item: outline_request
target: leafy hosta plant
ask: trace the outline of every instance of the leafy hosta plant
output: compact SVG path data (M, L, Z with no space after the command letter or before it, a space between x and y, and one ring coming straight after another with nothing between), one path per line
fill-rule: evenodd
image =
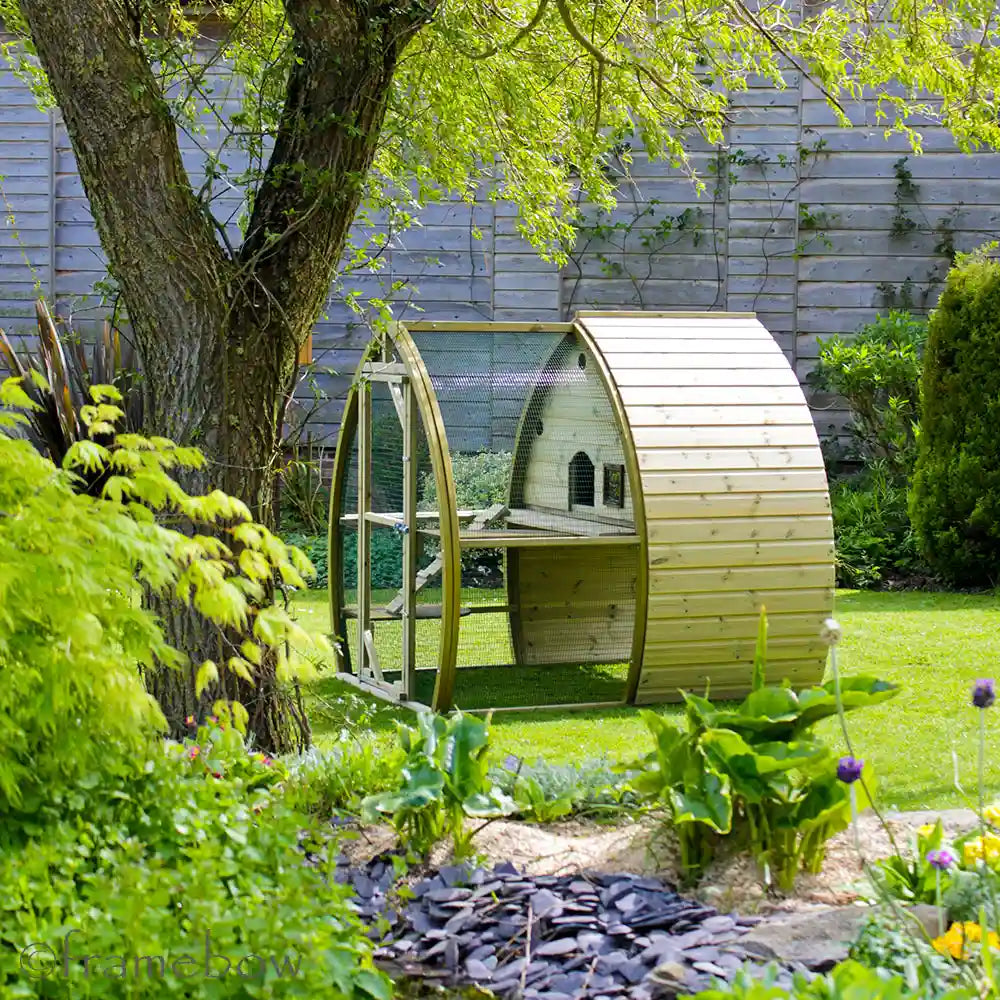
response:
M817 871L823 862L827 839L850 824L852 813L848 786L840 781L828 747L809 732L816 723L839 712L835 681L800 691L765 684L766 621L762 614L752 691L736 708L717 708L709 699L683 692L686 709L683 724L645 710L641 715L655 738L655 749L646 759L643 773L633 780L637 788L665 802L679 839L684 870L693 878L705 867L722 837L748 848L781 889L790 889L799 870ZM841 678L839 698L845 710L879 703L897 694L897 687L872 677ZM858 809L866 806L872 779L866 768L865 781L860 782Z
M457 711L448 718L427 712L418 713L416 727L398 725L399 741L406 756L401 768L399 788L367 797L362 804L362 817L369 821L388 816L406 847L420 855L426 855L442 838L451 837L456 857L468 856L474 831L467 829L466 819L488 819L510 814L516 810L514 802L491 781L488 772L489 727L487 721Z

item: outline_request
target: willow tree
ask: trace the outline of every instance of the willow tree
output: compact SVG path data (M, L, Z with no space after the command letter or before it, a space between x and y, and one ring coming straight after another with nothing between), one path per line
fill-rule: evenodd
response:
M64 118L111 272L121 292L143 364L149 430L202 448L211 461L197 486L217 486L244 499L259 518L266 515L278 458L281 415L300 347L323 309L358 211L409 207L443 195L469 197L482 185L519 206L521 231L543 252L571 241L578 197L609 205L614 196L606 161L627 137L637 136L650 155L684 166L689 137L724 142L728 95L760 74L780 87L789 71L811 75L834 106L874 93L887 128L908 131L915 115L938 117L966 144L998 140L993 88L999 74L994 0L838 0L822 6L730 0L244 0L0 0L7 28L18 40L7 54L23 53ZM246 191L246 212L235 240L212 214L213 183L193 187L182 161L177 134L208 115L245 159L236 180ZM257 680L257 737L278 750L287 744L278 687L264 665ZM214 653L197 622L166 609L169 637L196 662ZM174 724L191 703L191 678L169 676L153 685ZM235 75L241 99L218 99L207 81L222 68ZM209 178L226 169L227 156L208 156Z

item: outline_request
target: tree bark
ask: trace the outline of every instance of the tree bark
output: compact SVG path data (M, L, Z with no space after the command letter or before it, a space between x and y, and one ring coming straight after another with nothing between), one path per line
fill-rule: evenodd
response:
M288 80L286 103L269 165L256 196L246 241L233 256L221 245L207 208L195 196L181 160L176 129L123 0L22 0L21 5L42 65L62 112L111 272L120 286L143 366L148 431L200 447L210 462L183 482L190 492L219 488L244 500L259 520L269 523L280 450L281 416L297 363L297 353L324 306L373 158L397 61L410 36L431 16L438 1L378 3L373 0L285 0L297 58ZM155 608L172 643L189 656L193 667L183 674L162 671L147 679L177 736L187 714L199 714L216 697L237 697L250 710L252 734L261 747L277 753L302 745L309 730L290 693L277 684L272 664L259 670L253 688L231 675L196 700L192 674L203 659L220 659L219 636L183 607L159 603Z

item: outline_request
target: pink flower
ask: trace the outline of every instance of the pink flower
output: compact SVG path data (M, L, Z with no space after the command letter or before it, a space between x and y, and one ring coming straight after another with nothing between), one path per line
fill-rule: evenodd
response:
M191 760L195 759L199 756L200 752L200 747L196 745L191 747L188 755Z
M188 715L185 720L185 724L190 728L194 728L196 724L194 715Z

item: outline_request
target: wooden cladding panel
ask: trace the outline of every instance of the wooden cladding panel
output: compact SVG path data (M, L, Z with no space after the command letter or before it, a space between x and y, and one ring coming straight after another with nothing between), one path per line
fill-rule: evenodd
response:
M826 651L818 639L821 621L831 613L834 585L832 520L824 465L812 419L796 377L775 340L752 315L594 315L580 318L597 343L619 391L638 460L646 518L649 600L638 702L676 699L678 687L702 691L709 683L714 696L740 696L748 690L760 609L766 607L771 624L768 654L775 673L804 685L821 679Z

